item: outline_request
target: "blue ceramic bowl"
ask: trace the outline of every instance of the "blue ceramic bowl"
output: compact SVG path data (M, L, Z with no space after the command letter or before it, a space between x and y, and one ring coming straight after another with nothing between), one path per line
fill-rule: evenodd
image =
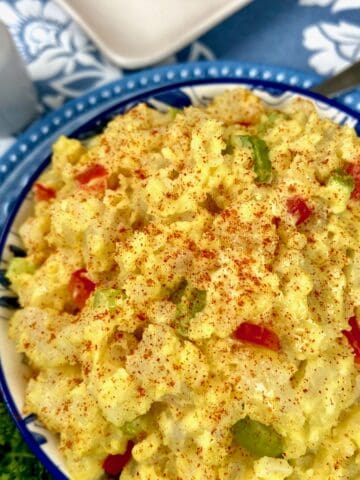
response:
M347 124L360 131L360 114L336 102L305 90L317 79L299 72L264 66L241 64L237 62L203 62L157 68L126 77L76 99L37 122L26 132L3 158L0 167L0 251L2 268L6 268L6 264L10 255L9 245L20 246L17 229L32 209L31 186L50 160L51 145L59 135L64 134L83 139L94 135L115 115L125 111L139 102L144 101L156 108L166 110L170 105L176 107L205 104L215 95L229 88L242 85L254 90L269 105L280 107L296 96L302 96L313 101L321 115L341 124ZM7 321L11 314L11 309L0 307L0 387L6 403L21 433L31 449L56 480L66 480L67 476L66 468L58 450L57 438L46 430L33 415L25 417L21 414L22 410L26 384L27 367L16 352L13 344L7 337ZM0 304L10 301L1 299L13 295L4 287L0 287ZM270 78L282 81L273 82Z

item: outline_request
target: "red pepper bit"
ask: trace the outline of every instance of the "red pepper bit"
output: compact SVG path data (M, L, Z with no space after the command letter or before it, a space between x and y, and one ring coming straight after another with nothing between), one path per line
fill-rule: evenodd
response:
M297 226L305 222L309 218L313 211L313 209L308 206L305 200L298 196L294 196L287 200L287 208L288 212L297 218L296 223Z
M255 344L276 351L280 351L281 347L280 341L277 335L272 331L260 325L254 324L248 322L244 322L238 326L233 335L235 339Z
M254 125L253 123L246 121L239 121L235 122L235 124L245 127L249 127Z
M358 322L355 316L354 316L349 319L349 324L351 328L351 330L350 331L344 330L342 332L345 336L353 349L355 357L355 362L360 365L360 327Z
M80 184L86 184L95 179L106 176L107 172L106 168L102 165L98 164L93 164L85 170L76 175L75 178Z
M272 219L272 224L275 225L276 229L277 227L278 229L281 222L281 219L278 217L274 216Z
M86 301L89 297L96 287L96 284L86 277L86 269L80 269L72 273L68 286L69 291L72 297L74 303L77 307L81 309L85 305Z
M133 441L129 441L127 445L126 451L122 454L110 455L107 456L103 463L103 469L105 473L113 477L118 477L122 471L131 459L131 452L134 445Z
M107 185L107 177L108 173L105 167L99 164L93 164L85 170L76 175L75 178L81 188L88 191L97 192L101 193L106 189Z
M51 199L56 197L56 192L53 188L47 187L40 183L36 183L34 186L35 193L35 197L37 201L47 201Z
M355 184L355 187L351 194L351 198L356 200L360 200L360 163L355 163L357 164L351 164L346 168L346 172L353 176Z

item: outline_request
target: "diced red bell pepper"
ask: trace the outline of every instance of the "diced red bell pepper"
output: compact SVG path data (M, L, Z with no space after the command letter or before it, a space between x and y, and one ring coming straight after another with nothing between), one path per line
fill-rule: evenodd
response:
M246 121L236 121L238 122L234 122L238 125L245 127L253 126L254 124L250 122Z
M355 184L355 187L351 194L351 198L356 200L360 200L360 163L355 163L357 164L351 164L346 168L346 172L353 176Z
M345 336L353 349L356 363L360 364L360 327L357 318L354 316L349 319L349 324L351 328L350 332L347 330L343 330L342 332Z
M122 454L108 455L108 456L103 463L103 469L105 473L113 477L118 477L122 471L131 459L131 454L134 443L130 440L127 445L126 451Z
M102 192L106 189L107 183L107 177L108 173L106 169L103 165L97 164L93 164L85 170L76 175L75 178L82 189L97 192Z
M34 186L35 193L35 197L37 201L47 201L51 199L56 197L56 192L53 188L47 187L44 185L40 183L36 183Z
M74 303L77 307L81 309L85 304L87 300L96 287L96 284L92 281L86 276L86 269L80 269L72 273L68 286L71 295Z
M277 227L278 229L281 222L281 219L278 217L274 216L272 219L272 224L275 225L276 229Z
M102 165L98 164L94 164L89 167L83 171L76 175L75 179L81 184L86 184L97 178L106 176L107 172L106 168Z
M233 335L235 339L254 344L276 351L280 351L281 347L280 341L277 335L272 331L263 326L255 324L248 322L244 322L238 326Z
M313 211L313 209L308 206L305 200L298 196L294 196L287 200L287 208L288 212L296 218L296 224L297 226L305 222L309 218Z

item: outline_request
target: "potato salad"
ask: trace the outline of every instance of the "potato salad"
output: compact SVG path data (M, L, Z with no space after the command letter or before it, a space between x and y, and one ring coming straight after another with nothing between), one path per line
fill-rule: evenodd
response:
M19 229L26 256L13 256L6 274L21 304L10 320L9 334L33 371L26 392L26 413L35 413L42 423L59 437L59 448L67 463L71 480L98 480L102 478L134 480L360 480L360 141L353 129L320 117L312 103L299 97L280 110L271 108L246 89L231 89L213 99L208 105L160 112L142 103L110 121L102 133L86 142L61 136L54 145L51 164L34 185L34 212Z

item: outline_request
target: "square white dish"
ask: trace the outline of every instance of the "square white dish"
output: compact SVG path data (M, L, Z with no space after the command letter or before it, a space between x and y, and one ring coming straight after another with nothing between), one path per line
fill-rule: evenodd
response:
M239 9L248 4L252 0L104 0L57 0L61 7L69 13L108 57L119 66L130 69L143 67L154 63L177 51Z

